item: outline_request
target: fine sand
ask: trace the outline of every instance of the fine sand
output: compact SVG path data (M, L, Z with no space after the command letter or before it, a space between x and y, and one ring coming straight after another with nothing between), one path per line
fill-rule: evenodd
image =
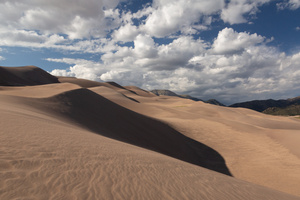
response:
M299 142L300 119L269 116L246 109L221 107L176 97L158 96L134 86L121 86L115 83L101 83L80 79L61 77L57 79L47 75L43 81L44 72L33 66L14 69L4 69L10 73L0 76L7 83L0 87L0 199L178 199L300 199L300 153Z

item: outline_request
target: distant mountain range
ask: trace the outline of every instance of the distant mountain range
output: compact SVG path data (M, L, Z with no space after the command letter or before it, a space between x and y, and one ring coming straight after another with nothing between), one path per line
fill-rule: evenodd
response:
M300 95L299 97L277 100L270 99L266 100L256 100L244 102L236 103L229 106L230 107L239 107L251 109L260 112L267 114L276 115L287 115L291 116L296 115L300 115ZM201 99L193 97L189 95L179 95L169 90L155 89L157 90L152 90L151 92L159 96L162 95L170 96L174 96L182 98L189 99L196 101L200 101L215 105L224 106L226 106L215 99L212 99L205 101Z
M291 98L283 100L275 100L271 99L265 100L256 100L238 103L228 106L231 107L241 107L250 109L265 113L265 114L280 115L300 115L300 95L299 97Z
M174 96L182 98L189 99L196 101L200 101L211 104L215 105L224 106L226 106L215 99L210 99L206 101L203 100L195 97L193 97L189 95L179 95L169 90L157 89L154 90L151 91L151 92L159 96L161 95L170 96Z

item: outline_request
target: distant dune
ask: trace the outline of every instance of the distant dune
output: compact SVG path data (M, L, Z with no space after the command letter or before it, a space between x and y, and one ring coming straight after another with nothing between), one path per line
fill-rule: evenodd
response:
M58 78L54 76L51 75L45 71L39 68L34 66L16 67L1 67L0 65L0 85L9 86L21 86L36 85L49 84L54 83L58 83Z
M299 140L300 120L295 118L271 116L243 108L234 108L222 107L173 96L158 96L134 86L121 86L114 82L103 83L67 77L55 77L36 67L30 66L18 68L0 67L0 195L0 199L145 199L276 199L300 199L299 185L300 181L300 155Z

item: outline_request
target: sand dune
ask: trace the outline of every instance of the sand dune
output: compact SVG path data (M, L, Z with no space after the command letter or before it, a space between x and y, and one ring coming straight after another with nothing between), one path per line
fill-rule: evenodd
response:
M50 97L57 94L64 92L81 88L81 87L78 86L73 84L65 83L60 83L56 84L49 84L38 86L27 86L19 87L13 86L15 87L0 86L0 94L13 96L28 97L43 98Z
M135 94L136 94L135 92L131 91L120 85L114 82L100 82L92 81L84 79L81 79L73 77L58 77L59 82L64 83L72 83L80 86L81 87L85 88L89 88L101 86L106 86L104 87L110 88L114 90L120 91L124 93L129 92Z
M153 93L139 88L135 86L125 86L124 88L128 89L128 90L132 91L139 96L146 97L153 97L158 96Z
M0 66L0 85L11 86L22 86L47 84L54 83L58 83L58 81L57 77L51 75L45 71L39 68L34 66L14 67L4 67Z
M79 86L84 88L88 88L100 86L104 86L105 84L106 83L102 83L94 81L83 79L72 77L58 77L58 81L61 83L70 83L75 84Z
M41 110L39 105L32 108L32 103L24 102L25 98L0 95L1 105L1 147L1 170L0 195L1 199L115 199L242 199L299 199L292 196L235 179L161 154L104 137L79 127L77 123L67 123L68 120L63 121L56 116L46 110ZM34 112L37 107L40 112ZM60 94L54 98L61 98ZM29 102L33 100L26 98Z
M58 77L59 83L51 82L44 85L39 85L47 82L47 78L35 77L36 83L30 82L36 86L13 87L7 86L0 86L0 199L300 199L299 187L300 179L299 134L300 120L286 117L273 117L245 109L226 108L175 97L158 96L133 86L124 87L114 83L101 83L79 79ZM31 72L34 67L24 67L20 76L14 68L8 70L16 77L22 77L22 81L31 79L27 72ZM9 82L19 83L20 78Z
M55 95L49 98L39 99L29 99L21 98L24 105L31 106L48 115L52 115L63 120L71 121L84 128L104 136L146 148L201 166L221 172L225 174L230 174L226 166L222 157L215 151L209 147L184 136L167 125L158 121L134 112L113 103L97 94L86 89L82 88Z

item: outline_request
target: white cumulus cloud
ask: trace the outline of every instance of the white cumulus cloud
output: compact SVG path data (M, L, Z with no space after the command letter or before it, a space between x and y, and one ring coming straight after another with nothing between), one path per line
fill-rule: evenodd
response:
M218 36L214 41L212 51L217 54L229 54L240 53L245 50L245 48L261 43L264 41L264 37L260 36L255 33L251 34L244 32L239 33L235 31L231 28L226 28L219 32Z
M106 29L110 27L106 21L106 14L104 8L114 8L120 1L85 0L87 1L77 0L56 0L48 1L42 0L38 1L36 0L10 1L5 0L0 2L0 26L5 27L9 30L10 29L38 30L41 34L66 34L71 39L76 39L87 38L91 36L96 37L104 36Z
M255 15L258 11L258 7L262 5L271 1L272 0L231 0L222 10L221 17L225 23L226 22L227 22L231 24L235 24L244 23L248 21L248 20L245 16L246 14Z
M129 23L125 24L127 25L122 26L118 29L114 31L113 36L116 41L120 41L125 42L133 41L135 38L139 33L139 31L137 27Z
M168 44L159 44L154 42L149 35L138 35L134 41L133 47L121 46L112 51L104 53L101 58L101 62L92 62L87 60L65 59L49 59L49 61L62 62L70 64L70 68L63 71L52 71L52 74L74 75L78 77L101 81L115 81L123 85L135 85L147 89L168 89L180 93L186 93L204 99L216 98L228 104L251 99L278 98L282 98L294 94L296 90L300 88L300 71L299 67L300 61L300 54L287 55L279 51L275 47L270 47L265 44L265 38L256 34L252 34L245 32L237 32L231 28L226 28L220 31L213 44L206 43L200 39L197 40L190 36L181 36L174 40Z
M200 21L202 17L207 15L211 15L219 11L223 8L224 4L224 0L212 0L208 1L204 0L193 1L179 0L155 0L153 3L153 7L156 9L147 17L145 24L141 28L147 33L152 36L158 37L162 37L170 35L187 27L192 25L196 22Z
M248 23L259 11L260 6L270 3L270 0L153 0L135 13L117 7L122 0L54 0L50 1L42 0L0 0L0 46L10 46L44 48L64 50L64 58L48 58L46 61L69 64L68 69L54 69L51 73L58 76L72 76L99 81L115 81L123 85L134 85L147 89L169 89L179 93L187 93L203 99L216 98L227 103L258 98L280 98L294 93L300 86L299 53L288 55L267 44L271 40L255 33L241 32L236 31L232 28L224 28L210 41L204 41L198 33L215 28L212 25L224 22L231 24ZM83 59L68 58L67 53L92 53L94 57L99 56L99 62ZM277 4L279 9L290 9L295 10L299 8L299 0L286 0Z

